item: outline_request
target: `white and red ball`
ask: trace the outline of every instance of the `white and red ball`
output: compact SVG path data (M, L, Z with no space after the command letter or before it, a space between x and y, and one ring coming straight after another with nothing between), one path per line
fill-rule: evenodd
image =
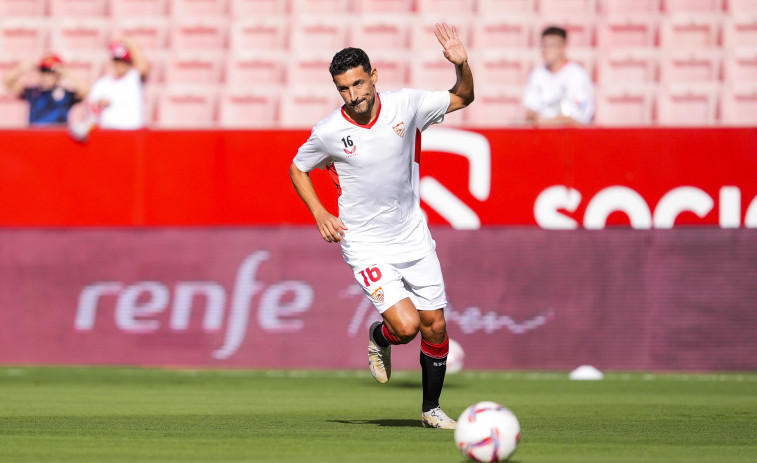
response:
M456 446L463 455L475 461L484 462L492 462L505 461L511 457L517 449L520 438L520 425L515 415L507 408L495 402L485 401L470 406L462 413L457 422L457 427L454 434Z
M460 344L453 339L449 339L449 350L446 363L446 374L454 374L462 371L464 363L464 359L465 355L463 350Z

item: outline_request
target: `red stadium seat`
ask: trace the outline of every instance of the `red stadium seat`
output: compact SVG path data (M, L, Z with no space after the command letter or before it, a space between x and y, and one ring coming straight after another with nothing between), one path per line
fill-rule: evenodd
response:
M642 15L657 14L660 10L661 4L661 0L600 0L599 5L599 11L604 16L615 16Z
M518 15L512 14L505 16L486 16L479 18L475 21L476 26L472 28L472 35L469 48L474 49L497 49L527 47L531 46L531 42L534 31L534 17L529 15Z
M657 98L657 120L660 125L700 126L715 124L718 98L718 87L713 85L691 84L672 85L662 86Z
M596 80L598 53L597 49L593 47L589 48L575 48L571 47L567 52L568 59L581 65L589 75L592 80Z
M455 73L454 66L448 61L443 56L440 52L430 51L431 52L418 53L414 54L411 62L410 73L410 86L416 88L424 88L428 90L445 90L451 88L455 82Z
M752 49L735 49L726 53L724 60L724 80L731 84L744 84L757 82L757 48Z
M47 0L0 0L0 18L44 16L47 12Z
M253 90L226 89L222 92L219 99L219 124L220 128L235 129L275 128L278 124L279 96L277 90L273 88L262 88L258 87Z
M123 18L114 19L111 25L114 35L119 36L127 36L133 39L138 46L147 54L163 50L167 47L168 43L169 29L169 23L167 18L159 16L137 18L128 16Z
M286 68L285 59L280 53L273 51L231 52L226 61L225 78L228 85L235 86L279 86L285 84Z
M611 50L609 49L632 47L640 48L647 47L654 47L657 41L658 21L659 19L658 15L635 15L611 18L606 18L599 21L597 29L597 45L600 49Z
M672 50L663 54L661 58L660 77L661 82L670 84L681 83L706 82L715 82L719 81L721 77L722 59L722 53L718 50Z
M340 108L343 102L333 87L326 86L313 88L301 87L285 92L281 95L279 108L279 125L283 128L292 128L309 129L332 112Z
M287 2L279 0L230 0L229 10L232 18L243 18L252 17L256 15L260 16L269 15L285 15L288 11Z
M681 13L714 12L720 12L723 10L724 0L663 0L663 11L670 14Z
M0 19L0 52L5 53L22 53L33 57L48 51L49 45L49 23L47 18L14 18L12 19Z
M55 50L106 50L110 39L110 25L106 18L95 18L94 17L80 19L66 18L52 22L51 47Z
M377 87L381 90L394 90L409 86L409 81L410 64L411 58L408 52L398 51L388 51L384 50L374 51L367 49L366 50L370 57L372 66L377 69L378 75L378 80Z
M596 16L582 15L575 16L566 14L563 16L544 16L540 17L535 28L533 30L533 44L540 44L542 31L546 28L552 26L558 26L566 30L568 37L568 45L572 47L591 47L595 45Z
M597 0L538 0L537 5L538 12L543 15L565 14L578 15L594 15L597 11Z
M168 8L168 0L111 0L110 5L110 15L114 18L120 18L128 16L135 17L133 16L144 18L154 16L163 16L167 14Z
M331 52L323 51L318 51L320 52L296 54L288 58L285 63L287 70L287 84L297 86L307 85L316 86L329 86L334 87L329 73L329 68L333 55Z
M291 23L290 44L290 49L295 50L327 50L333 53L347 46L348 44L348 38L347 17L339 16L331 16L329 17L301 17Z
M169 0L169 13L175 18L184 18L188 17L199 18L205 18L228 14L228 0Z
M414 4L414 0L353 0L353 12L360 13L393 14L412 13Z
M477 50L472 56L471 64L473 73L477 82L477 86L498 88L504 86L515 86L522 87L526 85L529 74L534 66L540 63L540 58L535 50L530 48L510 49L505 48L498 50Z
M517 125L523 125L525 121L525 110L522 104L523 87L505 87L491 88L477 90L475 103L460 111L464 115L466 127L479 128L501 127Z
M165 80L165 72L166 64L171 53L170 51L163 50L161 51L151 51L145 54L149 64L149 72L146 80L150 84L148 87L154 84L167 82Z
M55 18L68 17L76 18L98 16L105 16L107 12L107 0L49 0L50 16Z
M535 12L536 8L536 0L478 0L476 10L479 17L485 17L488 15L496 15L514 13L530 14Z
M665 49L682 48L689 49L706 47L705 48L717 47L719 44L720 28L721 18L717 15L695 15L680 15L663 18L660 29L660 46Z
M626 84L651 84L657 81L659 53L657 49L621 49L606 51L600 55L597 76L597 80L600 85Z
M156 125L161 128L209 128L214 126L216 121L216 111L218 92L218 86L165 86L162 93L157 97L156 120Z
M410 32L410 48L414 51L420 53L428 51L437 51L441 52L441 47L434 33L435 25L438 19L433 16L425 15L418 17ZM464 44L470 43L470 39L473 27L470 16L456 16L452 23L455 27L461 40Z
M596 105L595 124L599 126L644 126L653 124L653 116L655 96L654 87L634 85L624 86L610 86L599 86L596 93Z
M293 15L301 17L306 17L312 15L342 15L351 13L350 6L350 0L290 0L290 8Z
M447 24L454 24L457 17L474 13L475 2L470 0L416 0L416 9L421 14L439 15L439 18L445 17L450 18L450 14L452 19Z
M409 39L410 23L405 16L400 15L388 16L366 15L368 16L362 16L353 23L350 28L350 42L362 48L397 50L403 50L408 48L409 44Z
M727 0L727 11L733 15L744 14L757 13L757 3L753 0Z
M28 117L29 107L28 103L13 96L4 93L0 93L0 128L6 129L13 128L22 128L28 126Z
M182 52L173 52L166 63L165 76L165 82L171 85L178 84L221 84L225 58L222 53L210 52L180 51Z
M723 46L728 49L732 48L747 47L757 48L757 14L751 14L751 15L728 17L723 21Z
M108 52L104 50L83 51L75 52L63 52L61 55L66 67L88 82L91 83L103 74L110 59Z
M221 18L194 18L194 19L175 20L170 27L170 47L174 50L221 50L225 48L227 39L228 20Z
M757 85L753 82L749 84L741 85L726 86L723 91L721 97L721 123L729 125L746 125L753 126L757 125Z
M289 29L289 23L287 19L283 17L268 17L260 19L237 20L232 23L231 36L231 49L235 51L244 52L256 50L282 50L287 49Z

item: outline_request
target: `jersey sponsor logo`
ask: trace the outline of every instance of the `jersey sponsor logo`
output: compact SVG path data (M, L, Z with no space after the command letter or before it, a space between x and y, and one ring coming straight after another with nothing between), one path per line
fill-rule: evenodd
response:
M385 298L384 296L384 292L381 286L377 290L372 293L371 292L371 297L375 300L381 303L383 303Z
M356 150L356 146L353 146L352 149L349 150L345 148L343 149L345 153L349 156L351 156L355 154Z
M394 128L393 129L397 135L401 137L402 138L404 138L405 130L405 126L404 121L392 127Z

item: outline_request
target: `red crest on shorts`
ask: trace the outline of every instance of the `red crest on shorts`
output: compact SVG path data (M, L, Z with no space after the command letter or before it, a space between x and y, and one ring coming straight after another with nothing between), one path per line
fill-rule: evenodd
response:
M404 137L405 131L405 126L404 122L401 122L393 127L393 129L400 137Z

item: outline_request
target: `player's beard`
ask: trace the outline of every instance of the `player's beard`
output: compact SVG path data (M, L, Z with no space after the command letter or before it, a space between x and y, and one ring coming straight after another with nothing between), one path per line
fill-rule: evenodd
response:
M358 103L353 105L350 105L351 109L355 114L359 115L370 114L375 103L375 94L373 95L368 95Z

